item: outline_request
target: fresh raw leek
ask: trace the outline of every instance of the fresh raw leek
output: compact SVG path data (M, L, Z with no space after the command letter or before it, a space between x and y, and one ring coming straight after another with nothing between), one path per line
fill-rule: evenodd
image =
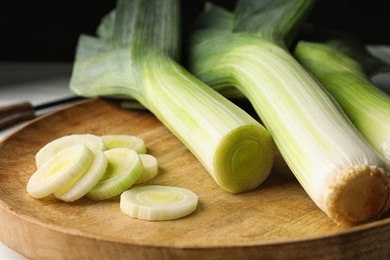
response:
M337 101L349 117L354 124L380 155L384 157L390 167L390 96L374 85L370 79L370 76L375 75L376 71L381 71L386 68L389 69L390 67L374 57L354 38L347 36L336 36L320 42L300 41L295 49L294 53L299 62L305 66L323 85Z
M247 97L271 134L283 157L302 186L318 207L337 223L351 225L369 221L381 215L387 210L389 202L389 177L383 161L360 134L330 95L294 58L288 50L295 34L314 4L312 0L264 0L254 1L238 0L234 13L230 15L218 7L209 5L200 17L190 40L189 57L189 70L207 84L222 93L225 88L230 89L234 86ZM223 26L218 17L224 21L232 17L231 27Z
M120 199L120 210L131 217L149 221L158 221L171 220L181 218L190 214L196 210L198 203L198 196L193 192L187 189L171 186L149 185L151 186L144 186L133 188L122 193Z
M70 146L81 143L85 145L92 150L99 150L104 151L106 148L104 142L101 137L91 134L73 134L69 135L66 135L51 141L44 146L37 152L35 156L36 164L38 168L57 153L63 149Z
M143 164L143 171L141 175L134 184L138 184L146 182L154 178L158 173L158 163L157 159L153 156L149 154L139 154L139 156Z
M243 110L193 76L179 64L179 0L147 0L141 1L119 0L115 9L104 18L97 31L99 37L82 35L79 41L70 84L70 89L79 95L88 97L97 96L135 99L144 107L151 111L171 132L177 136L196 157L220 186L230 192L236 193L254 189L266 179L273 165L274 143L267 130Z
M61 200L68 202L72 202L79 199L88 193L99 181L101 179L107 168L107 159L103 151L99 150L94 151L94 158L91 164L85 172L84 174L80 174L70 182L64 185L53 193L55 197ZM66 154L64 156L68 157L73 155Z
M134 150L139 154L146 154L147 150L143 139L136 136L130 135L120 134L117 134L113 135L105 135L101 136L104 142L105 146L107 150L115 148L129 148Z
M53 193L84 175L94 160L94 155L93 151L83 144L75 144L65 148L55 154L40 167L35 172L30 178L27 184L27 191L33 198L43 198Z
M96 184L96 185L91 188L86 195L88 198L96 200L103 200L111 198L121 194L123 192L130 188L142 174L143 170L143 164L136 151L128 148L115 148L104 151L105 156L107 159L107 167L103 175Z

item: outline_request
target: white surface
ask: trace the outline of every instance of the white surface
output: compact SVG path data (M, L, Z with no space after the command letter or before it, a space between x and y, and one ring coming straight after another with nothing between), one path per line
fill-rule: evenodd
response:
M61 98L72 96L72 94L68 88L72 65L61 63L48 64L42 63L8 63L0 62L0 106L8 105L24 101L29 101L34 105L38 105L50 101L54 101ZM0 260L21 260L26 258L9 248L0 241ZM0 131L0 141L21 126L26 123L21 123L17 125ZM50 109L37 111L37 115L39 115L50 110Z
M67 97L72 95L68 88L68 85L71 72L71 64L59 64L27 63L23 64L17 63L0 63L0 106L23 101L29 101L35 106L44 102L56 100L60 98ZM7 247L7 246L0 242L0 260L15 260L26 259L21 255ZM384 73L373 78L374 83L375 83L390 94L390 73ZM373 46L369 49L376 55L390 62L390 54L389 50L380 46ZM24 123L18 125L4 130L0 130L0 141L5 137L10 134Z

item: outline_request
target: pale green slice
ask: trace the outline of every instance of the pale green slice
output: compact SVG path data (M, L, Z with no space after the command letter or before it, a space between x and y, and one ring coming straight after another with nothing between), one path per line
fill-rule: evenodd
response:
M86 145L80 144L76 144L63 149L57 153L41 166L36 171L30 178L27 185L27 191L32 197L41 198L49 195L60 189L62 187L66 185L74 179L85 173L91 164L94 158L94 154Z
M59 199L68 202L72 202L81 198L93 188L98 182L102 177L105 172L107 167L108 161L103 151L97 150L93 152L95 153L94 159L88 170L82 175L81 175L73 181L55 192L54 191L54 196Z
M157 159L153 156L149 154L139 154L139 156L143 164L144 168L142 174L137 180L134 184L138 184L146 182L154 178L158 173L158 163Z
M108 162L106 170L104 174L97 184L85 195L91 199L98 200L102 200L111 198L118 195L132 186L142 173L143 169L143 164L136 151L128 148L113 148L115 149L106 150L104 153L107 158Z
M36 161L36 164L38 168L49 159L58 152L65 148L73 145L79 143L83 144L87 146L92 150L100 150L104 151L105 147L104 143L101 137L91 134L70 134L72 135L67 135L54 140L48 143L38 151L35 157Z
M136 136L130 135L104 135L100 137L104 140L105 146L107 150L115 148L129 148L135 150L137 153L142 154L146 153L147 151L145 144L143 139Z
M131 217L151 221L156 221L171 220L181 218L190 214L196 210L198 202L198 196L193 192L187 189L178 187L154 185L147 186L144 186L133 188L122 193L120 200L120 207L123 212Z

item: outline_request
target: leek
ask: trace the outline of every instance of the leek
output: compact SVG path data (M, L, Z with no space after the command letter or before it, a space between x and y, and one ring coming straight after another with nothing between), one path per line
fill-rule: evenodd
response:
M179 64L179 0L147 0L141 1L119 0L115 9L106 16L97 30L98 37L82 35L79 40L70 85L71 90L81 96L90 97L94 96L135 99L144 107L151 111L171 132L177 136L202 164L218 184L227 191L235 193L251 190L257 187L266 179L273 165L274 143L268 131L258 122L243 110L193 76Z
M128 148L114 148L109 150L103 151L107 160L107 166L102 177L99 180L86 194L87 197L94 200L103 200L111 198L121 194L123 192L130 188L142 174L143 170L143 164L136 151Z
M37 152L35 156L36 164L38 168L57 153L67 147L80 143L85 145L92 150L99 150L104 151L106 148L104 142L101 137L91 134L72 134L70 135L66 135L51 141L44 146Z
M158 172L158 163L157 159L153 156L149 154L139 154L139 156L143 164L143 171L141 175L134 184L138 184L146 182L152 179L157 176Z
M389 167L390 165L390 96L374 85L369 77L385 69L390 67L369 54L359 42L348 36L335 36L321 42L300 41L295 49L294 53L299 62L315 76L331 94L335 98L354 124L369 142L386 161Z
M85 144L76 144L67 147L55 154L40 167L38 168L30 178L27 184L27 191L33 198L42 198L50 195L68 184L74 180L85 174L92 163L94 159L94 153Z
M181 218L190 214L196 210L198 203L198 196L193 192L188 189L172 186L149 185L151 186L142 186L128 190L122 193L120 199L120 208L122 212L131 217L149 221L163 221Z
M64 185L53 193L55 197L62 201L71 202L77 200L87 194L98 182L103 176L107 168L107 159L103 151L99 150L94 151L94 158L91 164L88 168L84 174L80 174L70 182ZM64 155L67 157L70 155Z
M105 135L101 136L104 142L105 146L107 150L115 148L129 148L134 150L139 154L146 154L147 150L143 139L132 135L117 134L115 135Z
M270 0L254 1L238 0L234 13L230 15L220 8L209 4L194 27L190 42L188 68L193 74L215 89L222 92L225 88L229 89L233 86L246 96L269 131L283 157L302 186L317 206L338 224L353 225L377 218L387 210L389 201L389 177L383 161L360 134L330 95L294 58L288 50L299 28L314 5L314 1L306 0L293 1L287 0ZM231 27L223 26L218 17L222 20L232 18Z

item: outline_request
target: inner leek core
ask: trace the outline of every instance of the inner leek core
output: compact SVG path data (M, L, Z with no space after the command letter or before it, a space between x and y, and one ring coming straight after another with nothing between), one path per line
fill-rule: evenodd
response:
M273 143L267 138L271 138L268 134L262 131L256 126L246 126L237 131L232 133L222 140L219 146L217 155L214 160L215 170L217 172L224 173L215 176L217 183L222 183L226 188L228 190L234 193L239 191L241 186L247 186L250 182L254 189L255 187L266 179L268 175L258 174L262 172L270 172L272 167L273 166L266 162L274 160L274 150ZM229 162L224 161L224 158L228 158ZM242 136L246 136L245 140ZM264 138L257 138L260 136Z
M157 192L153 193L149 193L145 194L144 199L153 202L161 203L168 202L177 201L181 199L181 195L180 197L179 194L174 194L167 192ZM142 195L142 194L143 193L139 194Z

